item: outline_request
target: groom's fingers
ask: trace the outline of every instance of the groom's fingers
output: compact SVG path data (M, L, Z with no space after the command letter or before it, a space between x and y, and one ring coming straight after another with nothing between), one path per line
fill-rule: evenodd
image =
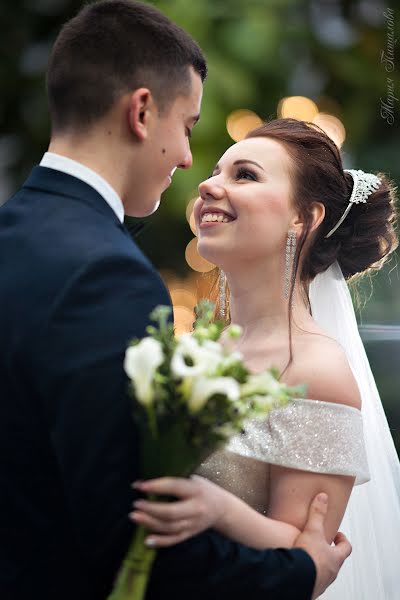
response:
M350 543L346 537L342 532L338 532L334 540L335 547L335 551L338 557L342 564L350 555L352 551L352 547Z
M314 532L324 532L324 522L327 514L328 506L328 496L324 493L320 493L312 501L309 509L308 518L303 531Z

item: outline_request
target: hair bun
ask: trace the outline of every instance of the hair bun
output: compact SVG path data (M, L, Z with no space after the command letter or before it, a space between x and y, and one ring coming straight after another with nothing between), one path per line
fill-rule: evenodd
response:
M265 137L275 140L284 146L290 160L291 200L304 221L304 230L298 244L298 257L301 257L301 267L300 278L302 282L311 282L318 273L323 273L335 260L339 262L346 279L369 269L377 269L381 267L386 257L396 248L398 243L394 226L396 215L395 204L396 188L383 173L377 176L382 180L379 188L368 196L366 203L361 202L352 206L347 216L334 233L328 239L326 236L343 216L350 199L354 183L352 175L343 170L342 158L339 149L331 138L315 124L288 118L268 122L247 134L246 138ZM313 218L312 207L314 203L324 204L325 218L315 231L311 231Z
M379 269L389 254L396 249L398 242L395 230L396 212L395 202L396 194L396 188L383 173L377 174L381 181L379 188L371 193L366 202L357 204L352 207L345 221L332 236L337 238L340 243L338 250L337 259L346 278L362 273L370 269ZM349 198L353 185L353 178L349 173L345 173L346 182L349 188Z

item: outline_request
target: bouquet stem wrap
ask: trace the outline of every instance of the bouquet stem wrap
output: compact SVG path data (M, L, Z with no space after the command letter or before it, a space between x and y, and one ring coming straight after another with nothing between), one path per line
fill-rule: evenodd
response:
M117 578L113 591L107 600L144 600L149 578L154 560L156 556L156 549L146 546L144 542L149 532L141 525L136 528L135 534L128 550Z

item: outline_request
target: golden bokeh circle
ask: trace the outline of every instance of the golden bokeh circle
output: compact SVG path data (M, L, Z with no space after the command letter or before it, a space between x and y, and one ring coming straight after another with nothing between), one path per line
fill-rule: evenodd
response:
M197 229L195 219L193 211L190 217L189 222L189 223L191 230L192 230L193 234L197 236Z
M173 309L174 313L174 326L175 334L178 336L183 334L192 331L195 318L194 312L185 306L178 305L174 305Z
M313 123L317 125L333 140L336 145L340 148L344 142L346 137L346 133L345 128L342 122L336 117L332 115L325 113L320 113L313 119Z
M312 122L317 115L319 110L315 102L309 98L302 96L289 96L281 99L278 105L278 116L281 118L292 118Z
M197 248L197 238L193 238L188 244L185 251L185 257L188 264L193 270L200 272L207 272L212 270L216 266L199 255Z
M185 307L192 310L196 304L196 295L192 292L182 287L175 288L171 288L170 291L171 299L174 305L181 306Z
M226 128L231 138L236 142L241 140L252 130L262 125L263 121L257 114L252 111L245 109L238 109L229 114L226 121Z
M195 203L198 198L198 196L191 198L188 203L186 209L186 218L189 223L190 219L190 218L192 214L194 206Z

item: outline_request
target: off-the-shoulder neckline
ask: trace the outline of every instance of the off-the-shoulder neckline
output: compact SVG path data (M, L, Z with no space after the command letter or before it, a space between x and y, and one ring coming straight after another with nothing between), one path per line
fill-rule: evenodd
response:
M358 413L356 414L361 414L361 409L345 404L338 403L327 401L313 399L301 398L296 398L292 401L296 403L302 402L309 403L309 404L313 403L316 405L322 405L329 406L338 407L350 410L351 411L355 411ZM291 403L293 402L289 402L289 404L282 408L290 407Z

